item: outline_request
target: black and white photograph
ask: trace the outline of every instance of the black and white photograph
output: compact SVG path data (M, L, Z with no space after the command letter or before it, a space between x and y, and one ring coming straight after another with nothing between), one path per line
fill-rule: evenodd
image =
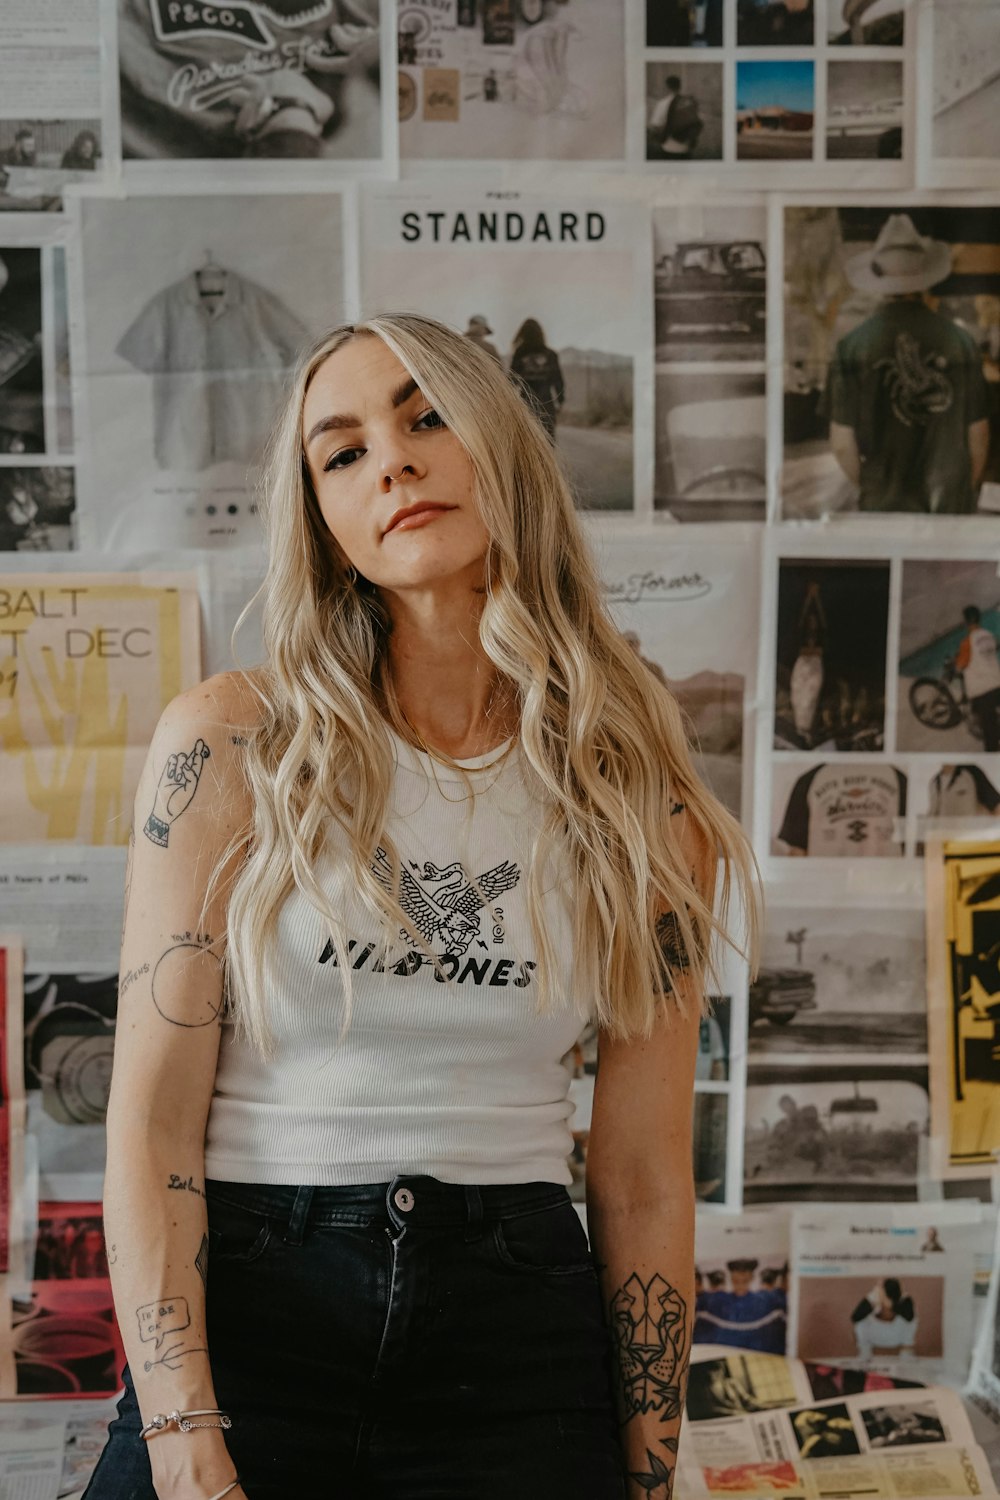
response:
M394 305L405 287L407 308L441 319L479 345L502 365L552 441L581 510L632 511L635 502L633 476L633 414L636 352L643 346L644 308L636 251L649 227L638 205L622 201L524 196L503 204L475 193L461 199L436 190L418 195L408 188L369 194L365 204L361 299L366 312Z
M383 154L380 61L381 0L320 0L304 7L298 0L279 0L230 6L172 4L170 0L118 0L118 43L122 150L125 161L166 162L180 160L271 161L276 159L319 160L330 163L378 162Z
M751 1057L846 1054L927 1055L927 1036L924 916L922 908L796 906L780 903L776 894L768 900L759 971L750 984L748 1049Z
M741 532L710 542L702 539L686 543L683 538L671 546L668 568L649 568L650 552L656 541L648 535L602 538L598 554L612 615L639 657L675 694L687 721L696 767L716 795L738 817L744 811L744 717L747 685L754 683L756 671L756 641L741 623L757 616L759 583L755 537Z
M54 212L63 207L63 188L67 183L87 181L103 167L100 120L45 120L0 118L0 212Z
M489 159L607 161L623 158L625 141L625 0L574 0L570 7L558 0L483 0L480 4L443 3L439 0L406 0L399 14L399 60L405 69L409 102L400 114L399 153L403 160Z
M898 748L911 751L956 754L1000 751L1000 582L995 561L908 559L904 561L900 613L896 735ZM960 778L957 786L949 788L944 777L936 800L941 805L958 806L969 793L968 778Z
M947 1442L949 1437L942 1418L933 1401L914 1400L906 1405L864 1407L860 1414L865 1426L869 1446L872 1450Z
M42 1194L57 1197L73 1196L88 1197L99 1192L104 1160L104 1124L110 1084L118 993L118 973L55 972L28 972L24 980L24 1069L29 1129L37 1139Z
M933 118L931 136L932 155L949 171L980 163L983 186L996 185L996 165L1000 160L1000 68L996 62L1000 53L1000 9L990 0L933 0Z
M769 47L786 46L809 47L815 44L815 25L814 0L737 0L737 45Z
M79 501L91 532L86 541L112 546L133 544L222 545L256 541L259 529L248 484L279 408L291 368L318 334L342 320L344 310L341 195L279 195L132 196L123 200L79 199L83 270L86 395L91 434L101 433L86 463L87 493Z
M767 245L766 207L737 203L725 205L682 205L656 207L653 212L656 363L762 362L765 358Z
M655 508L685 522L759 521L765 518L767 497L765 378L763 372L719 371L683 372L660 366L656 372Z
M897 766L880 761L860 762L853 759L833 763L792 761L774 764L771 811L771 855L778 857L843 858L901 858L905 851L905 816L907 808L907 774Z
M963 836L967 833L975 834L985 821L1000 818L1000 790L994 782L1000 779L994 766L987 759L984 765L973 761L949 763L937 767L924 783L915 783L913 803L917 832L914 854L922 857L926 851L924 834L945 832L949 836Z
M694 1127L693 1156L695 1195L699 1202L721 1204L727 1201L727 1138L730 1100L728 1094L696 1092L694 1102Z
M776 648L774 749L834 752L867 752L884 749L886 662L890 575L889 561L784 558L779 565Z
M0 246L0 454L33 454L45 451L45 438L43 372L42 252L38 247Z
M851 61L834 60L827 65L826 160L897 160L903 157L904 102L903 93L904 79L902 63L893 60Z
M929 1121L929 1104L926 1064L784 1065L752 1061L747 1078L744 1156L744 1201L747 1206L775 1201L915 1201Z
M646 46L651 47L721 47L724 42L724 0L646 0Z
M43 552L72 550L76 544L76 495L75 472L71 466L39 464L30 466L0 467L0 551Z
M801 1408L788 1414L801 1460L833 1459L861 1453L860 1447L847 1404L829 1403L821 1407Z
M674 62L646 61L646 160L673 168L685 162L721 161L724 154L723 121L724 65L713 62Z
M828 44L836 46L902 46L905 39L905 19L907 0L827 0L827 32Z
M783 518L802 519L844 512L957 516L1000 513L1000 209L957 204L947 207L788 207L785 211L785 294Z
M800 161L812 159L814 151L815 94L815 63L811 60L764 59L741 60L736 63L736 155L739 161Z

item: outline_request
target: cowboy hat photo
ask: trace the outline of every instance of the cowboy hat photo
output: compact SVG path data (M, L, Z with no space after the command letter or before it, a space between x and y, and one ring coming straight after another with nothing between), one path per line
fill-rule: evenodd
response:
M908 213L889 214L872 248L848 257L845 268L847 278L857 290L882 295L902 295L926 290L943 280L950 274L952 266L952 249L947 243L919 234Z

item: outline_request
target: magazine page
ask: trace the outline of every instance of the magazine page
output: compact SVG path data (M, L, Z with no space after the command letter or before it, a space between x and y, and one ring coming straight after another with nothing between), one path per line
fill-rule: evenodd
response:
M0 11L0 213L48 213L62 209L64 188L72 182L94 182L104 176L106 159L101 68L99 0L6 0Z
M974 1258L983 1211L977 1202L915 1206L857 1205L845 1212L796 1210L792 1223L792 1259L795 1270L791 1304L790 1347L800 1359L854 1365L932 1380L965 1381L971 1355Z

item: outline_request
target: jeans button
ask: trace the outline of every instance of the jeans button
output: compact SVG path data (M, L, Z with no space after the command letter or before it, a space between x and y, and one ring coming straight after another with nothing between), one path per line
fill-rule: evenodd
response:
M411 1191L405 1188L398 1188L393 1196L393 1201L395 1205L400 1211L405 1212L411 1211L414 1205L414 1197Z

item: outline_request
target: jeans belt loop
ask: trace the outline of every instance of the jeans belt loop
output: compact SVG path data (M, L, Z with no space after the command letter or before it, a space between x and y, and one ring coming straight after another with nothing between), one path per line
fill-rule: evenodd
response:
M299 1185L297 1189L284 1238L286 1244L297 1246L302 1244L316 1187Z
M468 1222L464 1239L467 1244L480 1238L482 1234L483 1210L482 1196L478 1185L472 1185L464 1186Z

